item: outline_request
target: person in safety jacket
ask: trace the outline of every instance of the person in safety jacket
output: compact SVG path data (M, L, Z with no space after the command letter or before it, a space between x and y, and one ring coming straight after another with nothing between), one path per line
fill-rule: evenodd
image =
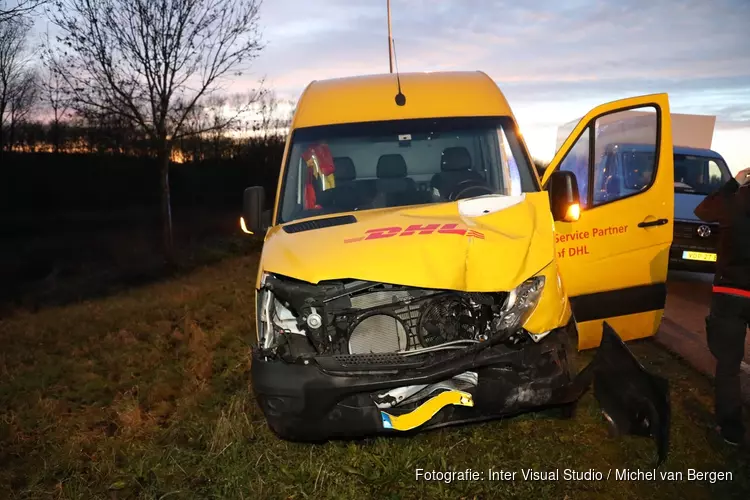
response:
M719 431L727 443L737 445L745 441L745 430L743 424L740 379L740 370L744 355L746 331L750 323L750 168L741 171L718 190L704 199L694 210L695 215L705 222L718 222L720 226L716 268L710 312L706 319L706 332L709 349L716 359L715 390L715 412Z

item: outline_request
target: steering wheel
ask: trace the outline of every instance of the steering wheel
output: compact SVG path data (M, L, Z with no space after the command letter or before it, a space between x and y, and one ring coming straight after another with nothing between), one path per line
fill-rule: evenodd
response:
M485 184L483 182L472 179L467 179L458 183L449 194L448 199L452 201L479 196L486 194L493 194L496 192Z

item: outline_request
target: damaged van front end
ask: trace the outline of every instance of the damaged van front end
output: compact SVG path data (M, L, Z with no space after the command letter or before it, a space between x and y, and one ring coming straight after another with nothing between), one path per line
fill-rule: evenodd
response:
M471 293L423 289L360 281L339 282L315 286L298 283L276 276L266 276L259 298L262 347L255 350L252 367L253 389L272 429L282 437L297 440L317 440L433 428L449 424L487 419L550 405L576 401L573 386L575 375L571 361L575 331L573 322L536 342L517 323L537 298L544 278L524 282L513 306L510 293ZM302 328L298 328L296 319L284 303L301 312Z
M596 359L580 373L575 365L577 330L555 261L547 261L552 254L552 228L543 222L549 210L545 194L503 197L502 207L490 196L450 204L363 213L346 219L322 218L272 229L265 241L257 298L257 341L252 364L253 390L272 430L284 439L310 441L418 431L556 407L568 412L593 382L605 415L614 432L637 432L654 437L665 454L669 415L665 383L642 370L615 332L607 327ZM401 265L400 279L390 271L400 265L375 256L396 254ZM379 237L352 242L360 226L373 227L362 233ZM504 248L508 255L503 262L483 262L483 257L500 255ZM282 269L294 270L295 278L280 273ZM355 275L359 278L332 279L337 275ZM414 238L398 237L411 229ZM474 215L472 211L479 202L484 207ZM497 283L507 291L491 291ZM466 229L454 219L472 224ZM628 383L639 390L623 390ZM379 274L389 281L374 280ZM354 251L357 258L344 258Z
M259 297L261 344L253 352L252 375L254 392L272 430L282 438L298 441L314 441L423 430L574 404L593 382L604 415L614 431L654 437L662 462L668 449L669 409L666 381L644 371L613 330L605 324L603 339L594 361L578 373L574 363L576 332L574 320L538 340L518 325L538 298L545 277L528 280L514 293L468 293L418 289L352 280L315 286L267 274ZM302 312L297 319L289 308Z
M251 369L252 389L271 429L284 440L307 441L403 434L556 407L566 416L591 386L612 433L645 435L656 441L660 463L667 456L670 412L667 382L643 369L622 341L651 335L660 308L659 281L667 260L649 259L652 252L669 246L670 228L650 215L643 224L627 222L643 233L621 231L583 242L582 259L572 260L557 246L560 234L575 232L585 238L606 221L593 216L617 210L617 203L590 212L581 204L575 175L568 171L554 172L543 189L505 99L489 76L475 72L400 75L407 101L391 102L392 74L315 82L303 93L292 121L272 210L267 210L264 187L246 188L241 228L265 237L256 282L256 327ZM574 359L579 348L599 347L593 361L580 370ZM667 172L657 185L658 210L668 211ZM640 295L623 308L619 297Z

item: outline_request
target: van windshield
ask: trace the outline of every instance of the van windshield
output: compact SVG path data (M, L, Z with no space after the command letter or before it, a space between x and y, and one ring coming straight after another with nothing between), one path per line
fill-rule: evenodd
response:
M383 121L301 128L294 131L283 179L278 223L320 215L378 208L439 203L488 194L512 195L539 189L526 154L520 143L513 120L509 117L464 117Z
M674 170L675 192L695 194L708 195L719 189L721 185L728 181L731 176L727 166L721 159L681 154L674 154Z

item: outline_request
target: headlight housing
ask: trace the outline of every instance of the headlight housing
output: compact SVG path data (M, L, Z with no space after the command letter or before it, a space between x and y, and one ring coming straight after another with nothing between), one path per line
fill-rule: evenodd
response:
M270 291L264 288L269 273L263 272L261 276L260 285L260 289L256 291L256 308L255 312L256 320L256 334L257 346L260 348L267 348L273 332L273 328L271 318L271 310L273 295Z
M498 326L502 329L514 330L523 325L536 308L542 293L545 282L545 276L536 276L527 280L510 292L502 311L503 315L500 320Z

